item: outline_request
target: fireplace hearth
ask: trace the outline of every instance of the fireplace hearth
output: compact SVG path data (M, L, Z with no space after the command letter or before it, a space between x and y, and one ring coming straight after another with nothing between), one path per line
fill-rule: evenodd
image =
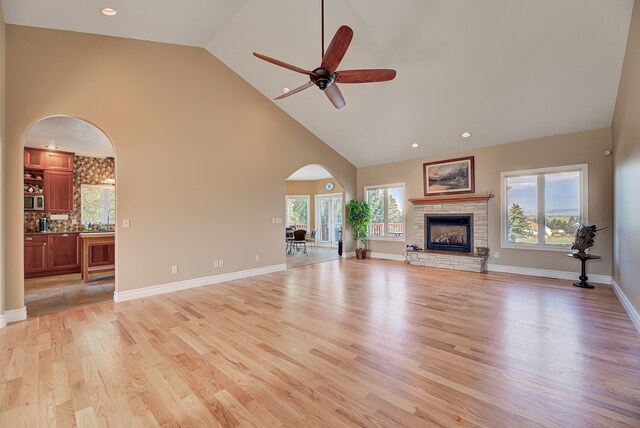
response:
M425 245L428 250L445 251L467 253L471 253L473 249L473 214L447 215L443 215L425 214Z

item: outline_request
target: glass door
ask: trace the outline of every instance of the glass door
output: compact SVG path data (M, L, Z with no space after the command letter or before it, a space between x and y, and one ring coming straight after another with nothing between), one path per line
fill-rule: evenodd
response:
M318 229L316 233L316 239L319 244L329 246L337 246L338 242L341 238L343 218L342 194L331 194L329 195L320 195L316 196L316 216L317 222L316 226Z

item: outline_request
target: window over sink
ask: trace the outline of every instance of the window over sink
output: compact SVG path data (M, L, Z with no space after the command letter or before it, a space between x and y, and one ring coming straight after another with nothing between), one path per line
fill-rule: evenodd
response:
M111 185L93 185L83 184L81 187L81 220L82 224L115 224L115 186Z

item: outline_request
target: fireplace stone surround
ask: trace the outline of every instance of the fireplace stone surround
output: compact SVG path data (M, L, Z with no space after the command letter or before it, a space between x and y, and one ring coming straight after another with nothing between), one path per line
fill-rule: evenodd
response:
M480 256L475 253L476 247L488 247L488 202L492 195L461 195L442 197L432 197L412 199L414 224L413 229L413 242L421 248L426 248L426 242L425 218L428 214L453 216L462 215L472 215L472 241L471 245L472 253L429 250L407 251L407 261L413 265L427 266L450 269L477 272L486 272L487 256Z

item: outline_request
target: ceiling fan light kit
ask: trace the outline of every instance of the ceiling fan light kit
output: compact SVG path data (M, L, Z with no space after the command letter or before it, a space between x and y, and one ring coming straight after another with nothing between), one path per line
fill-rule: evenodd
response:
M396 75L396 71L391 69L367 69L336 71L346 52L353 37L353 30L345 24L339 28L333 38L326 52L324 52L324 4L322 0L322 24L323 54L320 67L310 71L258 53L252 52L255 57L298 73L308 75L310 81L275 98L277 100L293 95L315 85L324 92L327 97L337 109L343 108L346 104L343 96L336 83L369 83L393 80Z

